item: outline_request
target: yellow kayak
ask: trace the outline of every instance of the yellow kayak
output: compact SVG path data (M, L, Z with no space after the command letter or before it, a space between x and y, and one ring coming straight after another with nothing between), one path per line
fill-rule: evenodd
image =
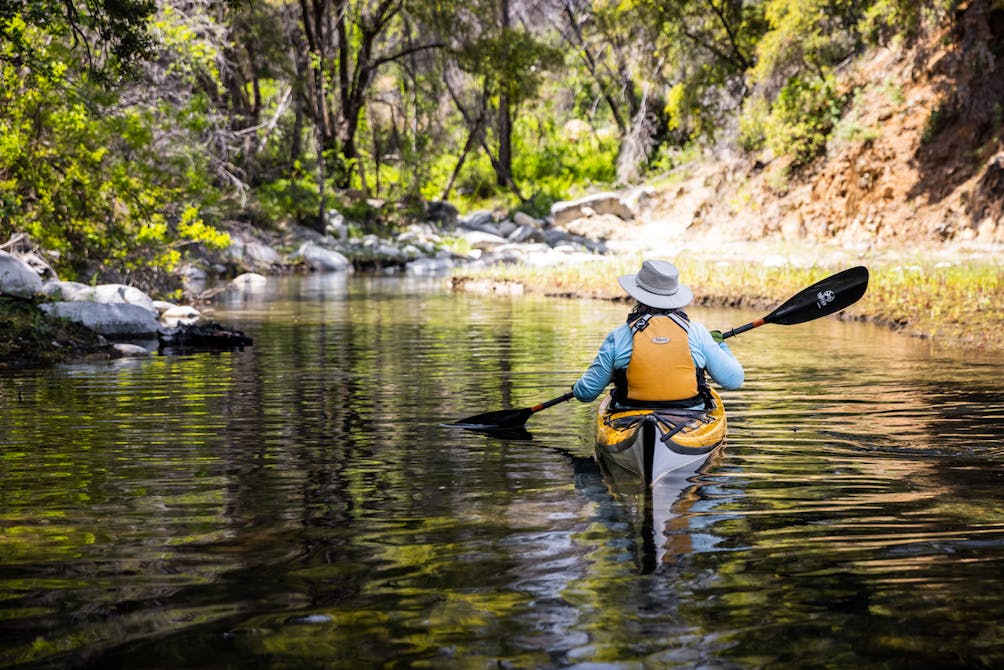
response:
M596 453L601 460L615 464L639 475L646 484L651 484L670 473L691 466L695 467L706 461L709 455L724 443L727 433L727 419L720 395L712 388L713 407L709 410L659 409L624 409L610 410L611 396L607 396L598 407L596 425Z

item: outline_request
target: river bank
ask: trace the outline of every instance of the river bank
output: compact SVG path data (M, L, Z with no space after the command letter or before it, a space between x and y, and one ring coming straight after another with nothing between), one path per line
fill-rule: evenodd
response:
M694 291L697 305L748 308L766 313L799 290L832 273L855 265L865 265L870 271L869 289L860 301L840 314L838 318L874 322L908 336L932 340L933 346L975 350L1004 359L1004 340L999 297L1004 286L1004 265L999 256L979 247L951 246L906 249L866 250L826 245L790 244L777 239L710 246L679 241L656 249L640 244L632 251L603 255L576 255L576 261L547 266L511 264L458 268L445 282L454 290L512 295L536 294L569 299L627 300L616 280L619 275L636 272L645 257L671 258L680 268L683 279ZM23 300L0 300L0 368L44 366L101 355L111 356L110 346L85 328L47 317Z
M1000 298L1004 282L1004 266L999 255L981 247L960 245L891 249L855 248L850 246L795 244L781 240L735 241L714 245L680 241L673 244L639 246L637 250L561 267L494 266L456 274L451 281L455 290L515 294L532 293L557 297L626 300L616 280L619 275L636 272L645 257L671 258L680 268L682 280L692 288L700 305L740 307L768 311L798 291L831 273L856 265L865 265L870 271L869 289L860 301L840 314L840 318L873 322L909 336L931 340L937 346L977 350L1004 357L1004 332L1001 328Z
M627 298L616 282L618 275L636 272L644 258L661 258L674 261L701 304L769 310L803 288L832 273L859 264L870 270L869 288L861 300L841 314L841 318L873 322L909 336L931 340L935 346L977 350L1004 357L1004 331L1000 297L1004 284L1003 243L996 234L960 234L947 239L915 231L884 237L832 217L822 217L828 225L767 226L764 213L778 208L754 207L736 210L742 190L750 188L740 167L720 163L695 162L652 184L634 219L611 223L608 217L586 216L568 224L570 232L602 240L608 253L579 263L554 266L499 265L471 270L459 267L453 278L454 289L619 300ZM801 204L790 202L782 209L792 215L803 212L802 222L817 220L804 209L815 201L806 197ZM893 228L910 230L906 215Z

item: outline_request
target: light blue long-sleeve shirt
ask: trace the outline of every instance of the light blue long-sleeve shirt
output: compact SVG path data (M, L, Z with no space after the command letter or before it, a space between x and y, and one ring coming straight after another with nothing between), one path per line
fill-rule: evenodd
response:
M625 323L610 332L602 344L593 362L573 386L572 391L578 400L587 402L596 399L612 381L615 370L626 369L633 351L633 333L630 325ZM693 360L698 369L705 368L713 380L723 388L732 390L742 386L744 379L744 369L725 343L716 343L707 328L700 323L689 322L688 341Z

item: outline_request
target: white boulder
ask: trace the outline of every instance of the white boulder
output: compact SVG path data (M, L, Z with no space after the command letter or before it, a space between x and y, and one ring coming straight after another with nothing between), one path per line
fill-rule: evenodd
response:
M77 322L106 337L133 337L154 336L161 324L150 310L140 306L126 303L101 303L90 301L60 301L40 305L41 310L52 316L67 319Z
M28 298L42 291L42 281L37 273L24 261L6 252L0 251L0 294Z

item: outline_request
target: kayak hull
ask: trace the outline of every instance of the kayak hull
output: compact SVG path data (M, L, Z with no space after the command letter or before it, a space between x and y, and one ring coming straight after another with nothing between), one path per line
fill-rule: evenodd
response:
M611 399L609 395L602 401L597 410L595 447L598 458L639 475L645 484L650 485L679 470L699 467L709 456L723 445L727 434L727 419L720 396L712 389L713 407L709 410L645 409L610 409Z

